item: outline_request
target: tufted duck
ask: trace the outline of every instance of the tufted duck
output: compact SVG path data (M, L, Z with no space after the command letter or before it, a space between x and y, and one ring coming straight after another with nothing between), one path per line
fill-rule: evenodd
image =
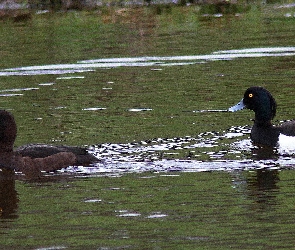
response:
M295 136L295 121L285 122L278 126L272 126L271 120L275 117L276 113L276 102L272 95L265 88L261 87L249 87L246 91L242 100L237 104L229 108L228 111L234 112L246 108L255 111L255 117L254 124L251 131L251 139L254 144L261 145L270 146L272 147L277 146L280 133L289 136Z

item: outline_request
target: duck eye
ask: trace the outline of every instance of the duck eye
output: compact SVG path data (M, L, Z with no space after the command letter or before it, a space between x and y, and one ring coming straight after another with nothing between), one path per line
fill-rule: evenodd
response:
M253 96L253 94L251 93L247 96L250 98L254 97Z

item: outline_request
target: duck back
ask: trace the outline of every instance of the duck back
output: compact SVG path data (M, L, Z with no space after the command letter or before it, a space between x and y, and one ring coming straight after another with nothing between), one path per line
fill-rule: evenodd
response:
M97 162L98 160L96 157L88 153L87 149L79 147L69 146L62 146L64 145L59 146L43 144L27 144L16 149L15 153L16 152L23 157L38 158L44 158L58 153L65 152L69 152L73 153L76 157L77 159L75 165L88 165Z
M291 121L285 122L280 125L279 127L280 133L281 133L288 136L295 136L295 120L293 120Z

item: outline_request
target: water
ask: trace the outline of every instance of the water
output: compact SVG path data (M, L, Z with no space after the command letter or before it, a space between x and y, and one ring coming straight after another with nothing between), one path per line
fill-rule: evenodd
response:
M79 61L75 64L61 64L53 65L31 66L17 68L5 69L0 73L0 76L13 76L36 75L62 74L79 73L92 71L98 68L136 67L148 67L155 66L159 67L168 66L176 66L189 65L199 63L204 63L208 61L225 60L230 60L242 58L251 58L274 57L295 56L295 47L272 47L268 48L256 48L235 50L221 51L214 52L209 55L174 56L156 57L144 57L122 58L113 58L95 59ZM83 78L83 76L79 77L60 77L56 79L62 79ZM153 69L157 71L162 69Z
M279 104L275 124L293 117L292 99L294 70L294 20L284 15L293 10L269 5L261 9L253 7L251 11L238 16L224 16L203 21L198 15L195 7L174 8L159 15L153 14L153 9L141 8L129 11L100 13L75 12L37 15L27 24L1 23L1 53L6 57L0 64L0 105L14 114L18 127L17 146L29 143L49 143L87 146L100 160L98 164L86 167L72 166L54 173L47 173L38 181L27 180L21 173L1 172L0 185L1 206L0 244L3 249L220 249L294 248L294 214L294 143L290 142L272 150L264 150L254 147L249 138L253 115L249 109L238 114L225 111L239 101L249 86L262 85L271 91Z
M84 247L88 249L119 249L166 248L177 249L181 246L188 249L201 249L205 248L224 249L230 247L235 249L276 248L292 248L294 243L292 233L294 229L292 221L294 220L293 209L294 176L293 171L277 171L258 170L250 171L187 173L156 173L130 174L119 177L72 178L52 179L48 182L42 183L27 183L17 182L15 187L17 192L11 192L15 195L9 197L11 207L18 210L15 214L2 218L1 229L5 234L2 243L7 250L16 247L20 249L80 249ZM13 187L6 184L6 190ZM17 202L17 197L22 199Z

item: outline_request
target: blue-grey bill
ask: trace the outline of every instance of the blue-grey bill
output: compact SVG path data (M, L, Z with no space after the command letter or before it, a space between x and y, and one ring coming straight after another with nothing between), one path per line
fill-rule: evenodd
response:
M233 112L235 112L243 109L247 107L244 105L243 98L240 102L233 106L228 109L228 111Z

